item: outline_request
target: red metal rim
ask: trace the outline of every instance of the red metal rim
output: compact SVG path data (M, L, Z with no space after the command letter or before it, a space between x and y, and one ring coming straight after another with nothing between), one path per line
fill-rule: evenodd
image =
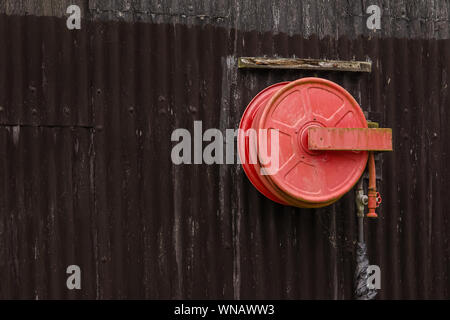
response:
M360 107L353 97L342 87L330 81L319 78L304 78L292 82L279 89L271 98L263 110L256 127L267 130L276 128L280 133L280 169L268 178L281 192L276 192L277 197L284 198L283 193L288 197L299 201L307 206L324 206L337 200L352 188L364 171L367 161L368 153L364 151L358 152L349 151L329 152L311 152L307 147L307 129L312 126L360 128L367 128L367 123ZM263 154L259 154L262 163L266 163L270 160ZM258 141L258 149L261 149L261 141Z
M273 94L281 88L290 82L282 82L269 86L257 94L247 106L242 117L239 125L238 138L238 152L243 169L252 184L258 191L271 200L284 205L290 204L272 192L268 186L263 182L262 177L259 173L260 168L259 163L251 164L249 160L249 138L246 134L248 130L254 128L254 120L260 110L264 109Z

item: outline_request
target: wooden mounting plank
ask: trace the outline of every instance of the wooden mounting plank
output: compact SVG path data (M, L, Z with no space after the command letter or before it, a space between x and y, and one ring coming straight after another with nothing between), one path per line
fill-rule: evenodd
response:
M311 150L333 150L372 151L392 151L392 129L388 128L334 128L312 127L308 129L308 148Z
M312 59L290 58L276 58L254 57L240 57L238 60L238 68L253 68L276 69L294 69L317 70L337 71L358 72L371 72L371 62L359 61L346 61L330 60Z

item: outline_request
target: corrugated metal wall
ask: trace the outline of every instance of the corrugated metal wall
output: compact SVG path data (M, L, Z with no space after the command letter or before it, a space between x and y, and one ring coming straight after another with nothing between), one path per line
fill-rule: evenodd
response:
M172 146L171 133L176 128L186 128L193 132L193 120L203 120L203 128L236 128L246 105L256 93L272 83L308 76L320 76L341 84L384 126L394 128L395 153L383 155L382 207L380 219L367 225L370 261L381 266L382 285L378 298L449 298L449 266L448 170L445 164L449 161L449 107L450 41L356 37L324 38L230 29L209 25L154 24L104 21L84 21L81 31L67 31L64 18L0 15L0 22L0 252L0 298L352 298L356 230L353 194L349 194L333 206L316 210L284 207L268 201L252 187L239 165L173 165L170 158ZM325 72L238 70L236 57L273 55L319 58L372 60L374 69L371 74ZM82 268L82 291L67 291L65 269L71 263Z

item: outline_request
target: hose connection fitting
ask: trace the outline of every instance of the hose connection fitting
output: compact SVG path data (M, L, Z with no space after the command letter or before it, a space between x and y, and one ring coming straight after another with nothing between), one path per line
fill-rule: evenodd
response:
M378 191L377 193L376 186L376 173L374 155L373 151L370 151L369 154L368 164L369 168L369 175L368 198L368 207L369 211L367 215L367 217L373 218L377 218L378 216L375 210L380 204L382 200L380 195Z
M368 196L364 194L364 191L362 187L362 179L361 182L361 188L358 188L356 195L357 216L357 217L362 218L364 217L364 211L365 207L368 203Z

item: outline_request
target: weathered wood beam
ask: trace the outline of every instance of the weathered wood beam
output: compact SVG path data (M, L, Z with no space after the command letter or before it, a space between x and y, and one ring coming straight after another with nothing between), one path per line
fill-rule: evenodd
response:
M358 72L371 72L371 62L361 61L346 61L330 60L312 59L290 58L276 58L254 57L240 57L238 61L238 68L252 68L275 69L294 69L317 70L337 71Z

